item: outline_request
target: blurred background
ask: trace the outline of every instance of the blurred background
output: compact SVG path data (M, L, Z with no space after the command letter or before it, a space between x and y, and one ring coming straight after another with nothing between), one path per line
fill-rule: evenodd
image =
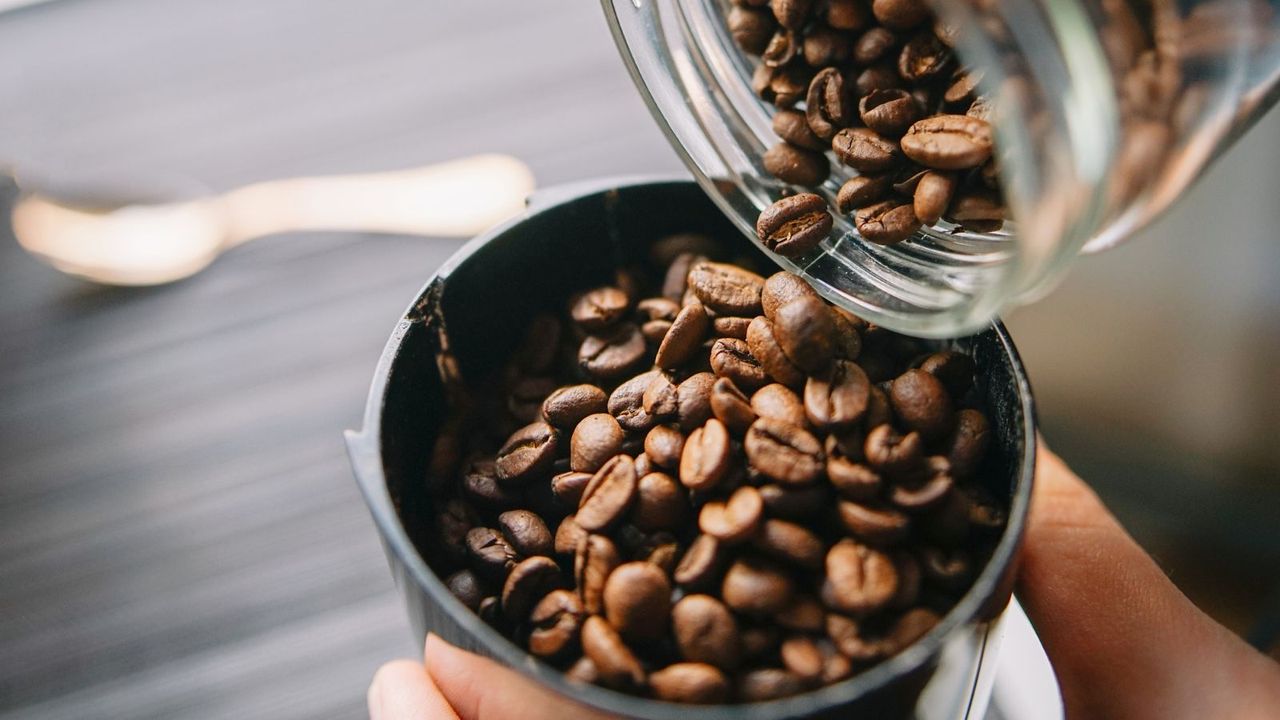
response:
M379 662L415 651L372 526L349 473L340 432L358 426L373 365L398 313L460 240L406 235L292 232L230 250L203 272L178 283L147 289L107 288L72 279L27 256L5 223L0 234L0 718L349 717L363 714L365 685ZM287 176L398 170L484 153L507 153L529 165L540 187L606 175L684 172L631 85L595 3L464 3L435 0L65 0L32 5L0 0L0 96L0 168L87 203L109 204L117 199L187 199ZM1248 636L1280 602L1280 442L1280 242L1280 115L1272 111L1169 216L1120 249L1083 260L1056 293L1007 317L1037 390L1044 435L1097 489L1182 588L1231 629ZM19 197L14 181L0 178L0 210L6 218Z

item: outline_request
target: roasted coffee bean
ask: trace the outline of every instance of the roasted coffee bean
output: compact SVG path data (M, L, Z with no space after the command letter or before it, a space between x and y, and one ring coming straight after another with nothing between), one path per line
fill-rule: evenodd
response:
M478 610L480 603L487 594L478 576L470 570L461 570L451 575L446 579L445 583L451 594L470 610L474 611Z
M790 108L804 98L813 75L813 70L803 63L793 62L777 70L770 79L769 90L773 98L772 103L778 108ZM794 57L798 49L796 39L788 38L786 45L792 52L790 57ZM769 50L765 51L767 57Z
M926 459L919 472L908 477L897 479L890 493L890 501L896 506L909 512L918 512L930 509L943 502L954 486L949 463L943 456L933 456Z
M777 626L770 624L761 624L757 625L747 625L742 628L740 643L744 660L748 662L771 662L776 654L782 638L782 634Z
M879 175L859 175L851 178L843 184L837 194L836 201L836 210L842 214L850 214L855 210L878 202L884 198L889 191L892 177L886 173Z
M926 225L931 225L937 222L949 205L955 186L955 181L953 175L932 171L928 171L922 175L915 189L913 196L913 210L919 220Z
M663 297L677 303L678 307L687 289L687 278L689 270L695 264L706 261L707 257L700 254L685 252L676 257L670 264L665 275L662 290ZM674 316L670 319L674 320Z
M866 542L879 546L886 546L904 539L910 531L911 523L909 518L902 512L892 508L848 501L840 501L837 507L840 521L851 535Z
M956 170L976 167L984 162L992 155L992 137L990 125L984 121L973 117L958 115L936 115L919 121L911 126L901 140L901 150L909 158L929 168L945 170Z
M973 476L985 456L990 439L990 428L986 417L979 411L971 409L963 409L956 414L955 429L946 444L946 454L953 476L960 478L967 478Z
M562 589L556 589L547 594L533 609L529 617L529 621L532 627L529 635L528 646L531 653L543 658L555 658L569 654L577 648L581 627L585 614L578 596L571 591Z
M589 415L607 411L607 396L601 388L587 383L562 387L548 395L542 405L542 416L550 424L558 428L567 430L571 429L580 421Z
M714 319L712 323L713 332L716 337L727 337L741 339L745 339L747 328L751 320L750 318L736 317L720 317Z
M829 481L841 497L857 502L869 501L879 494L883 481L879 474L866 465L840 457L833 457L828 455L826 468Z
M707 535L699 535L682 556L673 574L673 578L681 587L694 590L707 588L717 583L725 561L726 555L720 544L714 537Z
M830 143L814 134L808 123L805 113L793 110L780 110L773 116L772 127L776 135L785 142L793 146L816 152L824 152L830 147Z
M603 598L606 618L624 639L643 644L656 642L665 634L671 611L671 589L665 573L655 565L647 562L633 562L620 565L608 576L604 589Z
M470 465L463 478L462 489L464 496L478 507L491 510L504 510L520 505L521 495L516 487L503 485L498 479L494 462L478 462Z
M849 539L844 539L835 544L827 553L825 566L826 574L822 591L824 603L838 611L858 615L864 615L881 609L892 599L897 589L898 579L896 569L891 559L883 553Z
M895 415L908 429L917 431L926 442L946 436L954 427L955 417L952 401L944 386L934 375L919 369L910 369L894 380L889 395Z
M669 320L652 320L647 321L640 325L641 333L647 342L654 345L660 344L663 339L669 331L672 324Z
M512 417L519 422L526 423L539 419L541 406L544 400L556 387L555 381L549 378L535 377L523 377L513 384L507 398L507 408Z
M957 193L944 217L973 231L988 232L987 228L998 229L1003 222L1005 213L1003 205L992 193L979 189L969 189Z
M715 416L733 435L742 436L756 417L755 413L751 408L749 402L745 395L727 378L718 378L713 385L710 397L710 403Z
M608 412L613 415L623 429L632 432L646 431L656 423L656 419L649 415L643 408L643 394L659 371L650 371L636 376L620 384L609 397L607 404Z
M602 412L586 417L574 427L570 443L570 467L574 472L595 472L608 460L621 452L625 434L618 422L612 415Z
M559 436L556 430L545 422L534 422L513 433L498 452L494 462L494 468L498 481L513 483L524 482L548 471L559 449Z
M502 608L507 618L513 622L521 622L528 618L533 607L551 591L561 586L562 578L559 566L551 558L544 556L534 556L526 559L515 565L507 576L501 596Z
M687 661L705 663L726 671L733 671L740 663L740 649L738 625L733 615L725 605L710 595L695 594L687 595L674 605L671 611L671 621L676 647L681 657Z
M576 551L581 541L587 537L588 533L576 523L576 516L568 515L561 522L557 529L554 541L554 547L556 554L572 556Z
M803 595L797 594L785 608L773 616L779 626L789 630L803 632L822 632L825 626L825 610L815 597L808 595ZM819 556L819 565L823 557Z
M748 540L759 528L763 520L763 502L758 492L754 487L744 486L736 489L726 502L714 501L708 502L702 506L698 519L699 528L702 532L715 538L725 545L734 545Z
M877 90L889 89L902 87L903 83L892 62L885 60L866 67L854 80L855 92L859 98Z
M674 300L664 297L650 297L638 302L636 308L636 322L644 322L656 320L674 321L681 308L680 304Z
M877 26L869 29L858 38L852 49L852 57L855 63L860 66L870 65L888 57L891 51L898 45L899 39L893 32L883 26Z
M677 425L682 432L689 432L700 426L713 416L710 401L711 389L717 378L712 372L697 372L687 378L677 386L677 408L676 417Z
M891 245L907 239L920 228L921 222L916 216L912 205L900 203L896 200L886 200L857 210L855 217L855 226L862 237L871 242L882 245Z
M872 0L872 13L877 20L887 27L897 30L906 30L916 27L930 18L931 14L927 3L923 0Z
M900 164L902 152L898 144L868 128L846 128L838 132L832 139L832 148L838 159L846 165L860 172L875 173L889 170Z
M827 368L834 354L833 338L835 330L832 314L823 301L811 296L801 296L777 309L773 323L774 335L785 354L796 366L809 373L820 373Z
M759 489L767 512L770 516L783 518L795 521L804 521L828 506L830 497L825 487L820 483L803 486L787 486L776 484L764 484Z
M672 576L680 558L680 543L672 541L655 545L644 557L645 561L656 566L667 576Z
M526 556L553 554L553 538L542 518L527 510L511 510L498 515L498 526L506 539L519 554Z
M919 117L920 109L911 94L901 89L885 89L874 91L861 98L858 106L860 118L865 125L881 135L893 137L901 136Z
M572 318L580 327L588 332L598 332L612 325L624 317L630 308L630 301L626 293L618 287L604 286L587 291L576 297L572 302L571 311Z
M633 460L625 455L616 455L599 469L585 488L575 521L583 528L591 532L601 531L618 521L624 516L634 500L637 482Z
M773 323L763 316L757 316L748 324L746 340L747 349L767 376L784 385L798 387L804 382L805 378L803 371L795 365L787 355L778 341Z
M587 472L573 472L559 473L551 479L551 490L560 505L568 509L576 509L580 503L582 494L594 473Z
M805 386L803 408L809 422L819 429L827 431L839 431L851 428L861 421L866 412L870 391L870 383L865 373L856 363L845 360L834 360L824 374L808 378Z
M682 308L662 340L655 357L655 364L663 369L672 370L688 361L701 345L707 334L711 322L703 305L691 305Z
M941 381L953 398L958 399L963 397L973 385L976 369L972 359L967 355L954 351L942 351L932 354L920 363L920 369L933 375Z
M709 420L701 427L694 430L687 439L682 453L679 470L679 479L684 486L690 489L700 491L712 488L721 482L727 474L733 462L729 435L726 427L719 421L713 418Z
M748 555L739 558L729 566L722 585L721 596L726 605L737 612L751 616L769 616L783 609L790 600L793 592L793 583L790 577L778 566L770 561Z
M821 678L825 663L824 656L819 646L812 638L801 635L795 635L785 639L780 647L780 656L784 667L807 683L817 682Z
M821 679L822 684L832 684L848 678L853 674L853 665L851 660L836 649L833 644L821 646L823 653L824 664Z
M646 354L645 340L638 326L629 322L622 322L584 339L578 352L578 362L583 371L595 378L608 379L620 377L633 370L645 360Z
M775 74L770 79L770 86L775 81L778 75L787 68L802 50L802 41L799 35L785 29L779 28L769 39L764 49L760 54L762 66L775 70ZM777 101L776 95L778 91L774 90L773 102Z
M464 561L467 555L466 534L475 524L475 518L469 506L460 499L455 498L447 502L442 509L436 515L436 534L440 541L442 547L450 559L456 562Z
M677 469L683 450L685 439L684 434L669 426L654 426L646 436L644 443L645 453L657 466L667 469Z
M621 556L615 544L606 536L595 534L588 534L579 543L576 549L574 559L574 579L586 613L591 614L599 614L603 612L603 595L607 578L621 563Z
M678 408L677 399L677 388L670 375L666 373L659 373L653 376L642 397L642 407L647 414L660 422L667 420L675 416Z
M833 644L840 653L855 662L866 663L884 655L884 645L876 639L864 637L858 622L851 618L835 613L828 613L826 620L826 631Z
M916 35L905 44L898 58L898 69L901 76L907 81L916 83L933 79L948 69L953 58L952 50L940 41L930 29Z
M742 674L738 679L736 686L736 697L741 702L761 702L783 698L804 692L808 687L804 680L788 670L777 668L761 668Z
M772 556L787 563L792 563L808 569L818 569L822 565L825 549L821 539L811 531L799 525L779 519L769 519L764 521L752 541L755 547ZM749 489L759 499L759 493L753 488L741 488L738 492Z
M845 88L843 76L835 67L826 67L815 75L809 87L806 97L806 119L811 129L819 138L829 141L839 129L851 124L855 116L855 107ZM808 183L814 185L819 183Z
M475 527L466 534L466 544L472 568L479 576L491 582L501 582L520 557L518 553L499 531L485 527Z
M834 353L836 358L850 360L857 360L861 354L862 345L861 332L866 326L866 322L841 308L831 307L832 315L835 330L834 343Z
M962 549L945 549L934 546L926 546L919 549L916 555L924 577L928 580L946 589L952 590L960 588L968 579L971 567L967 554Z
M879 387L873 386L869 394L868 407L864 421L864 426L868 428L875 428L890 423L892 419L892 412L887 394ZM874 383L886 381L892 373L888 371L883 373L873 372L876 368L866 360L860 359L860 364L867 373L869 380Z
M578 659L565 673L566 677L572 681L587 684L594 684L600 682L600 674L594 663L589 657L583 656Z
M949 104L958 104L967 102L973 97L977 87L982 80L984 74L980 71L966 70L957 73L952 83L944 93L944 101Z
M898 589L888 606L899 609L908 608L916 604L919 599L922 577L919 565L912 554L906 551L896 551L892 556L899 580Z
M812 193L801 193L777 200L759 216L756 226L757 235L767 249L787 257L794 257L811 251L827 236L834 224L824 199ZM800 184L819 185L820 181ZM788 181L786 177L779 175L780 179Z
M500 598L496 596L488 596L482 600L476 614L485 622L492 627L500 632L507 632L508 628L508 623L505 616L502 611Z
M751 465L765 475L785 485L803 485L815 481L822 473L824 460L821 445L814 436L801 427L766 418L759 418L748 430L743 446Z
M601 681L612 687L623 689L641 687L645 682L645 673L639 661L608 621L601 617L594 615L586 619L581 632L581 641L584 653L595 665Z
M655 697L664 701L697 704L715 704L727 702L730 692L728 680L721 671L712 665L701 663L675 663L655 672L649 676L649 686Z
M815 26L805 33L802 45L802 52L805 62L812 67L825 67L842 64L849 58L853 43L847 34L836 31L831 27Z
M639 453L634 459L637 477L640 478L657 470L657 468L646 453Z
M774 15L780 25L789 30L797 31L803 28L809 17L814 0L770 0L770 6Z
M968 517L971 527L979 531L987 533L997 533L1004 529L1008 519L1006 509L996 504L987 492L980 487L969 487L963 493L968 501Z
M758 417L766 417L800 427L805 427L807 423L804 406L797 395L785 386L777 383L773 383L762 388L754 393L751 399L751 407Z
M825 154L789 144L781 141L768 150L762 157L762 163L766 171L783 182L805 186L819 186L830 174L830 164Z
M710 360L715 376L731 379L738 387L749 390L753 390L765 384L768 378L758 359L752 355L747 341L730 338L721 338L716 340L712 347Z
M647 474L638 480L637 497L631 511L631 522L641 529L647 531L677 529L686 521L689 513L688 501L682 488L670 475L655 472Z
M764 51L777 27L776 22L770 11L734 5L730 10L727 17L727 23L734 40L744 52L757 55Z
M770 276L765 282L762 289L761 302L763 312L766 318L772 321L778 308L801 296L809 296L819 299L816 293L809 284L795 274L785 271L780 271Z
M757 274L733 265L709 262L699 262L691 267L688 276L689 286L702 303L719 314L727 315L748 316L759 314L761 310L760 300L764 279Z
M906 648L925 635L940 622L941 618L934 612L926 608L914 608L909 610L896 620L885 639L885 651L887 655L893 655Z

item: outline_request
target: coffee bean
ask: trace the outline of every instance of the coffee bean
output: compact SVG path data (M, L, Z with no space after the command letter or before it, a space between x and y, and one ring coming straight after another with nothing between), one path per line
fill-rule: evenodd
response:
M714 383L710 397L710 402L714 415L734 435L743 435L756 417L745 395L727 378L719 378Z
M821 604L812 595L801 595L797 594L785 608L774 615L774 620L783 628L794 631L807 632L822 632L825 626L825 611ZM820 555L819 564L823 561Z
M747 328L751 320L750 318L736 317L720 317L713 320L712 324L713 332L716 337L725 337L741 339L745 339Z
M678 529L686 519L689 512L688 504L684 491L670 475L655 472L647 474L638 481L636 502L631 511L631 522L641 529L647 531L673 529Z
M716 486L727 475L732 463L730 440L726 427L719 421L713 418L709 420L701 427L694 430L687 439L682 453L679 470L679 479L684 486L693 490L706 490Z
M785 142L780 142L769 149L762 157L762 164L766 171L784 182L797 185L810 186L820 185L830 174L830 164L825 154L789 144Z
M725 545L732 545L746 541L756 532L763 520L763 502L757 490L749 485L736 489L726 502L714 501L708 502L701 508L698 524L702 532L715 538Z
M711 373L693 373L676 387L676 425L683 432L690 432L712 417L712 387L716 382L716 376Z
M787 386L798 387L804 382L805 377L803 371L797 367L787 355L778 341L773 323L763 316L758 316L752 320L747 329L746 346L752 357L756 359L764 373L770 378Z
M823 601L835 610L856 615L864 615L878 610L886 605L896 592L898 580L896 570L891 559L883 553L849 539L844 539L832 546L826 557L826 576L823 587Z
M813 70L803 63L789 61L796 55L798 38L788 36L785 41L786 49L791 51L789 56L784 52L779 55L788 58L789 65L779 68L770 79L768 91L772 94L772 101L776 108L790 108L804 98L813 75ZM769 50L767 49L764 58L767 64Z
M958 478L972 477L980 465L986 454L990 439L990 428L986 417L979 410L965 409L957 412L955 428L946 445L946 455L953 475Z
M785 485L803 485L814 481L822 474L824 461L821 444L809 432L800 427L761 417L748 430L743 446L751 465L767 476Z
M607 396L601 388L588 384L580 384L561 387L548 395L542 405L542 416L550 424L558 428L567 430L572 428L585 417L594 413L605 412L607 408Z
M638 326L629 322L622 322L584 339L578 352L578 362L583 371L592 377L604 379L616 378L632 371L645 360L646 354L645 340Z
M556 387L555 381L549 378L535 377L522 377L513 384L507 397L507 408L512 417L522 423L528 423L540 418L540 409L544 400Z
M894 485L890 494L890 501L898 507L909 512L920 512L934 507L945 500L952 489L954 482L951 475L949 462L943 456L933 456L926 459L920 473L906 478L900 478Z
M606 617L611 625L624 639L642 644L656 642L665 634L671 611L671 589L666 576L657 566L647 562L632 562L619 565L608 577L604 588L603 599Z
M595 684L600 682L600 675L598 669L589 657L583 656L578 659L565 673L566 677L572 681L585 684Z
M775 75L770 78L770 86L777 75L789 65L802 50L802 40L798 35L783 28L774 31L761 54L762 67L767 67L775 70Z
M696 704L715 704L727 702L729 696L729 685L727 679L722 672L712 665L701 663L676 663L651 674L649 678L649 687L658 699L673 702Z
M654 565L660 569L665 575L669 576L673 574L680 557L680 546L678 542L672 541L656 545L644 555L644 561Z
M887 655L894 655L909 646L925 635L940 622L941 618L934 612L926 608L914 608L909 610L896 620L885 641Z
M673 427L667 426L654 426L646 436L644 442L645 453L656 466L667 469L677 469L685 441L684 435Z
M944 93L944 101L949 104L958 104L967 102L973 97L977 87L982 80L984 74L980 71L966 70L957 73L952 83Z
M776 654L782 638L781 632L776 626L769 624L762 624L758 625L744 625L740 633L740 642L744 660L748 662L771 662Z
M636 376L620 384L609 397L607 404L608 412L613 415L623 429L632 432L646 431L656 423L656 419L643 410L643 394L659 371L650 371Z
M780 656L784 666L806 683L814 682L820 679L825 665L825 660L822 652L818 645L809 637L801 635L795 635L785 639L780 648Z
M625 455L616 455L599 469L585 488L575 521L583 528L591 532L601 531L621 519L626 513L634 499L637 481L633 460Z
M856 95L861 97L877 90L889 89L902 87L902 81L897 72L894 64L889 61L885 60L873 64L867 67L856 77L854 82Z
M618 287L604 286L584 292L573 300L570 313L574 321L583 329L589 332L598 332L612 325L624 317L630 308L630 302L626 293Z
M872 0L872 13L879 22L892 29L899 30L906 30L916 27L930 18L930 12L927 3L922 0Z
M570 443L570 467L574 472L595 472L608 460L621 452L625 434L615 418L610 414L602 412L585 417L574 429Z
M482 600L476 614L485 622L499 632L507 632L509 629L509 624L501 609L501 602L499 597L495 596L488 596Z
M860 209L855 214L855 226L864 239L880 245L891 245L907 239L920 228L921 222L916 216L912 205L899 203L895 200L886 200Z
M515 483L525 482L549 470L558 450L559 438L557 431L545 422L534 422L520 429L509 437L497 454L494 464L497 479L502 482Z
M766 318L773 321L777 309L783 305L801 296L811 296L818 300L817 294L808 283L795 274L785 271L780 271L770 276L765 282L762 289L761 300L762 309Z
M772 127L776 135L786 143L796 147L818 152L824 152L830 147L830 143L814 134L804 113L793 110L780 110L773 116Z
M917 551L917 556L924 578L946 589L954 590L962 587L969 577L971 566L967 555L962 549L945 549L933 546L924 546Z
M826 632L836 649L842 654L855 662L866 663L883 656L884 652L884 645L876 639L865 637L857 621L846 616L835 613L828 613L826 624Z
M690 268L694 265L707 260L706 256L700 254L685 252L676 257L670 264L665 275L662 290L663 297L679 304L687 289L687 277ZM674 315L669 319L674 320Z
M520 557L518 553L499 531L485 527L476 527L467 532L465 541L472 568L479 576L491 582L501 582Z
M920 120L911 126L901 140L901 151L911 159L930 168L945 170L956 170L979 166L991 156L992 146L991 128L987 122L973 117L958 115L937 115Z
M595 665L601 681L614 688L638 688L645 683L645 673L639 661L612 626L604 618L593 615L584 622L581 633L581 641L584 653Z
M802 44L802 52L805 62L812 67L825 67L842 64L849 58L853 43L847 34L838 32L831 28L815 25L806 32Z
M879 387L873 386L869 394L868 407L864 421L864 427L875 428L890 423L892 419L892 412L887 394ZM873 364L860 359L860 364L867 373L869 380L874 383L883 382L891 372L879 373L873 373Z
M517 487L505 485L499 482L494 462L479 462L470 464L463 478L462 489L464 496L478 507L493 510L505 510L519 505L522 499Z
M692 265L688 277L689 286L702 303L719 314L743 316L757 315L761 311L760 298L764 282L761 276L736 266L710 262L703 262Z
M916 187L913 197L913 210L919 220L926 225L932 225L938 221L949 204L955 187L954 177L948 174L932 171L923 174Z
M767 513L771 516L797 521L806 520L826 507L830 499L827 489L821 484L816 483L805 486L786 486L775 484L765 484L759 488Z
M636 322L643 323L658 320L673 322L681 308L680 304L674 300L664 297L649 297L638 302L636 308Z
M867 66L889 57L890 52L898 45L898 37L890 30L880 25L869 29L858 38L852 49L852 57L855 63L860 66Z
M951 399L944 386L934 375L919 369L910 369L894 380L890 392L890 400L896 416L909 429L917 431L926 442L947 435L954 428L955 416Z
M810 423L821 430L836 431L848 429L857 424L865 414L870 393L870 382L863 370L855 363L847 360L834 360L824 374L808 378L805 386L803 409Z
M580 503L582 494L593 474L589 472L571 472L554 475L551 481L551 490L562 507L570 509L576 509Z
M888 605L894 608L908 608L918 603L922 579L922 574L918 563L910 552L904 551L896 551L892 556L895 568L899 578L898 589Z
M595 534L588 534L579 543L576 549L574 559L574 579L586 613L595 615L603 612L603 594L607 578L621 563L621 556L615 544L606 536Z
M768 616L781 610L790 601L793 591L792 581L780 567L769 561L747 555L741 557L730 565L722 585L721 595L726 605L737 612L751 616Z
M517 552L524 556L551 555L553 551L553 540L551 534L542 518L527 510L511 510L498 515L498 526L506 539Z
M845 89L843 75L835 67L826 67L815 75L809 87L806 98L806 119L813 133L823 140L829 141L839 129L851 124L855 116L853 102Z
M691 305L682 308L662 340L655 358L655 365L668 370L672 370L688 361L699 348L707 334L711 321L702 305Z
M758 417L766 417L792 425L803 427L807 424L804 407L797 395L786 387L777 383L766 386L755 392L751 399L751 407Z
M477 575L470 570L461 570L451 575L446 579L445 583L451 594L469 609L476 611L486 594L483 586Z
M568 515L561 522L557 529L554 541L554 547L556 554L563 556L572 555L576 552L581 541L587 537L587 531L577 524L575 515Z
M727 23L734 40L744 52L757 55L764 51L777 26L774 17L767 11L734 5L730 10L727 17Z
M892 137L899 137L919 118L920 110L911 94L901 89L885 89L874 91L862 97L859 103L859 115L865 125L881 135Z
M838 159L846 165L860 172L869 173L883 172L893 168L901 162L901 151L897 143L867 128L846 128L838 132L832 139L832 148Z
M869 501L878 495L882 485L882 480L879 474L866 465L851 461L846 458L828 456L826 469L829 481L836 490L843 498L857 502Z
M740 661L740 648L738 624L733 615L724 604L712 596L703 594L692 594L684 597L673 606L671 613L671 621L676 647L681 657L687 661L705 663L727 671L735 670Z
M943 384L954 399L962 398L969 390L973 386L976 369L972 359L967 355L954 351L942 351L932 354L920 363L920 369L937 377Z
M503 611L508 619L514 622L522 622L527 618L535 604L553 590L561 586L562 580L559 566L551 558L544 556L534 556L521 561L512 568L505 581L501 597Z
M768 378L758 359L754 357L750 351L748 342L731 338L721 338L716 340L712 347L710 360L715 376L729 378L739 387L754 390L767 382Z
M1003 222L1005 213L1003 205L992 193L982 190L970 189L957 193L944 217L966 228L976 231L991 231L981 229L989 227L997 230Z
M582 623L585 616L581 602L576 594L569 590L557 589L549 593L539 601L530 614L529 621L532 627L529 635L528 646L531 653L540 657L553 658L569 654L577 647Z
M928 81L938 76L949 67L953 56L951 49L942 43L930 29L916 35L905 44L898 58L898 68L900 76L910 82Z
M675 415L678 409L677 398L677 389L668 373L658 373L653 376L642 397L642 407L647 414L660 422L669 419Z
M806 683L799 677L790 671L779 668L762 668L745 673L739 677L736 687L736 697L741 702L761 702L778 699L798 694L808 689Z
M810 569L818 569L822 565L825 549L821 539L809 530L799 525L779 519L768 519L763 522L759 531L753 539L753 545L764 552L782 561ZM759 493L752 488L742 488L738 492L749 489L759 497Z
M860 540L879 546L889 545L904 539L910 531L910 519L900 511L887 507L841 500L837 506L839 519L849 533Z
M770 5L774 15L780 25L789 30L800 30L807 22L814 0L771 0Z
M887 174L879 175L859 175L851 178L843 184L837 194L836 201L837 211L843 214L849 214L855 210L878 202L884 198L889 191L891 176Z
M817 373L826 369L833 355L833 339L835 328L832 314L823 301L812 296L801 296L775 310L774 334L780 346L794 364L809 373Z
M780 199L767 208L758 218L756 226L757 236L767 249L787 257L795 257L813 250L830 232L833 222L824 199L812 193L801 193ZM819 182L799 184L817 185Z

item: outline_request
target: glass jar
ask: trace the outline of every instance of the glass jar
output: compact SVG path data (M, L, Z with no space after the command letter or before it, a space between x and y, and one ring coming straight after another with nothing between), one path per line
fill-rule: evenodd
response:
M990 102L1000 189L1010 217L1000 230L984 232L942 221L891 247L865 241L847 215L836 214L832 231L816 250L794 259L772 254L780 265L803 275L828 299L890 329L926 337L953 336L979 330L1008 305L1030 301L1052 288L1079 254L1113 247L1170 206L1223 150L1275 102L1280 80L1280 16L1274 0L957 0L931 3L938 21L912 32L935 32L953 49L961 65L982 74L977 91ZM751 88L758 60L737 47L725 22L732 5L725 0L602 0L620 51L651 110L701 185L741 230L754 238L759 212L784 195L804 189L776 179L764 169L764 152L779 141L771 125L772 109ZM842 183L857 173L832 161L832 175L816 190L832 204ZM820 18L831 0L813 0L813 17ZM765 0L738 0L739 4L769 8ZM856 0L867 10L874 0Z

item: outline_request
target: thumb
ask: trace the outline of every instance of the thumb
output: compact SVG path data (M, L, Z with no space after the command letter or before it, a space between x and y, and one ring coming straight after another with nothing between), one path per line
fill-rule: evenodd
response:
M587 720L609 720L609 716L595 712L540 687L514 671L491 660L456 648L432 633L426 640L425 662L428 673L461 720L506 720L513 717L528 720L560 720L571 717Z
M1019 578L1018 595L1053 663L1069 718L1147 718L1260 717L1280 708L1280 669L1201 612L1174 585L1119 524L1093 492L1041 443L1033 498Z

